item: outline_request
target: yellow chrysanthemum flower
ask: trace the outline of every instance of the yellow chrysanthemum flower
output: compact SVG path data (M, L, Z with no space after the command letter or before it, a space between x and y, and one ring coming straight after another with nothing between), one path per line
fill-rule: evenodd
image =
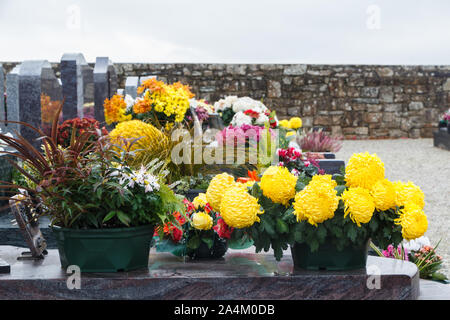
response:
M284 120L280 120L279 122L279 126L284 127L282 128L290 129L290 127L289 120L285 119Z
M289 126L290 128L295 130L302 127L302 122L301 118L297 117L294 117L289 120Z
M344 218L350 215L351 220L359 226L357 227L361 227L361 223L368 223L371 219L373 215L375 209L375 205L374 200L370 194L368 190L361 187L353 187L345 190L341 196L341 198L344 202L345 207L345 211Z
M371 155L367 152L363 153L353 154L349 160L348 164L345 169L346 173L345 176L346 182L348 187L361 187L370 190L377 181L384 179L385 175L385 171L384 164L376 154Z
M296 194L294 204L293 202L294 213L297 217L297 221L307 220L312 225L317 226L317 224L329 219L333 218L339 203L339 197L337 196L337 192L334 188L332 183L327 181L327 179L316 179L314 182L312 181L301 191Z
M396 203L398 207L403 206L409 203L414 203L423 208L425 204L424 199L424 194L422 190L416 185L413 182L409 181L405 183L398 181L394 182L394 186L396 193Z
M324 175L314 175L312 178L312 179L309 184L329 184L331 188L335 188L337 186L337 182L336 181L332 179L332 175L326 174Z
M211 216L208 214L204 212L197 212L193 214L192 221L191 223L194 228L200 230L209 230L211 229L213 224L213 220Z
M131 121L120 122L109 134L111 141L116 144L127 148L130 144L130 141L125 141L122 139L133 139L140 138L130 146L130 151L138 150L136 156L138 157L147 156L151 158L154 157L159 157L168 152L169 141L167 137L158 129L151 125L139 120L129 120Z
M226 173L222 173L215 176L211 181L206 192L206 197L213 210L218 211L220 210L220 206L223 196L227 189L235 185L234 177Z
M380 211L383 211L395 208L396 204L396 193L394 185L392 182L386 179L382 179L375 183L370 192L374 200L375 208Z
M264 195L270 199L275 203L279 203L284 205L288 205L289 201L295 196L295 189L297 181L297 177L290 173L288 169L284 167L276 166L270 166L264 173L261 179L261 183L260 185Z
M401 225L402 229L402 235L404 239L408 240L412 240L423 236L426 231L428 227L428 223L427 218L423 210L420 206L415 203L406 203L404 207L400 210L400 214L399 218L394 221L396 224Z
M223 196L220 208L220 213L226 224L235 228L244 228L252 226L255 222L259 222L260 220L258 215L263 213L257 199L249 194L245 189L236 185L227 190Z
M208 202L205 193L199 193L199 195L193 199L193 202L192 202L195 208L198 209L200 207L204 207Z

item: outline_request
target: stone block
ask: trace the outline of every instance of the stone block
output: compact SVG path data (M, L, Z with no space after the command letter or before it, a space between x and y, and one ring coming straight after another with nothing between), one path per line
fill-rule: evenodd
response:
M284 68L283 74L286 75L302 75L306 73L307 69L307 65L301 64L298 64L294 65L289 65Z
M64 95L63 118L64 120L76 118L76 117L83 118L84 92L82 66L87 64L84 57L81 53L65 53L61 60L60 67L63 97Z

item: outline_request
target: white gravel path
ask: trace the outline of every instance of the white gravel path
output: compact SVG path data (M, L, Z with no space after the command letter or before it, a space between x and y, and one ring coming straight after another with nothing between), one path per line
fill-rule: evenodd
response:
M345 140L342 148L336 155L337 159L342 159L347 163L352 154L362 152L376 153L385 164L386 178L392 181L400 180L405 182L409 180L413 182L421 188L425 195L425 211L428 217L428 230L425 235L429 237L433 246L442 238L437 252L445 259L443 272L450 278L450 183L450 151L433 147L433 139L399 139L397 140Z

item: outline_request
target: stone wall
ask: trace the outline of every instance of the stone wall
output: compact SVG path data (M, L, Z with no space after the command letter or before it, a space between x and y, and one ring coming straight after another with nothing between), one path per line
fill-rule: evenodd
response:
M420 137L431 137L437 125L440 114L450 106L450 66L388 66L366 65L316 65L282 64L167 64L115 63L121 89L125 86L126 76L153 75L170 82L179 81L190 85L197 96L213 102L227 95L249 96L256 99L262 99L269 108L276 110L279 117L301 116L305 127L320 126L335 134L342 134L349 139ZM4 63L5 70L11 69L11 63ZM57 76L59 66L55 62L54 66Z

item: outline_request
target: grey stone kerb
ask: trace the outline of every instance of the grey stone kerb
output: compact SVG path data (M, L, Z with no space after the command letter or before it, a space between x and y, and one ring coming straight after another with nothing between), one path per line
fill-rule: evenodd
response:
M85 58L81 53L67 53L62 56L60 67L63 95L64 96L63 117L64 120L71 119L77 117L82 118L83 116L84 95L83 90L83 77L82 70L83 66L87 65Z
M116 93L117 87L117 76L113 65L111 61L108 57L97 57L95 66L94 71L94 88L95 118L101 123L105 123L104 112L104 101L106 98L110 98Z

